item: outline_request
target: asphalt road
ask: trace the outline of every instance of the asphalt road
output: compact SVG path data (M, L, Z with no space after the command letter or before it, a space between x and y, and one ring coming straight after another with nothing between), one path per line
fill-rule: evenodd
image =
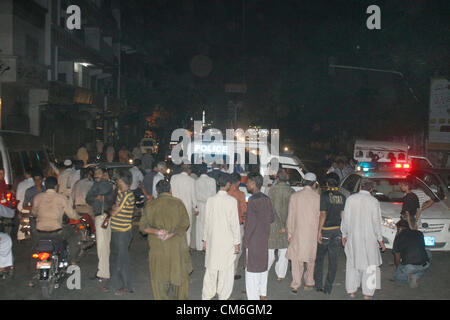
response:
M90 250L80 263L81 273L81 290L70 290L64 285L54 291L54 299L68 299L72 300L83 299L103 299L107 300L134 299L138 300L147 299L153 299L150 284L150 275L148 265L148 247L147 240L141 236L135 226L133 239L131 247L132 273L135 293L118 297L113 294L100 291L102 284L90 279L96 272L97 260L95 247ZM410 289L407 285L397 284L391 281L393 273L393 258L391 252L387 251L383 255L383 264L381 268L381 290L377 290L375 296L376 300L417 299L450 299L450 277L448 271L450 264L450 252L434 252L432 263L417 289ZM283 281L277 282L273 266L269 274L268 289L268 300L334 300L347 299L344 282L345 278L345 254L341 251L337 275L332 294L328 296L318 292L310 291L304 292L300 290L297 295L293 295L288 288L292 278L290 272ZM16 271L12 279L0 280L0 299L26 299L34 300L42 298L38 287L30 288L26 286L30 278L31 267L28 258L30 250L29 243L14 244L14 250ZM189 300L200 300L204 270L204 254L199 252L192 252L194 271L191 276ZM235 281L232 297L233 300L245 300L246 296L242 292L245 288L245 281L243 276L240 280ZM238 272L243 275L242 260ZM363 298L359 292L358 298Z

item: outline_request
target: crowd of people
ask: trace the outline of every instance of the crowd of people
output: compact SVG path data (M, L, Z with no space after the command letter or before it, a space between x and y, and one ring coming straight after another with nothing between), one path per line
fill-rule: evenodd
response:
M41 237L61 237L69 242L70 264L78 263L73 231L63 225L63 215L76 220L83 214L89 214L94 221L98 261L97 273L91 278L104 284L101 290L119 295L133 293L133 285L129 252L132 239L132 219L135 208L135 197L137 189L141 189L146 201L139 225L140 232L148 236L151 286L154 299L189 299L189 277L193 270L191 256L194 250L204 255L205 271L201 299L230 299L235 281L242 279L240 270L244 272L246 293L248 300L266 300L268 295L267 286L269 271L275 262L276 281L284 281L291 263L292 281L289 286L293 295L301 291L316 290L329 295L332 291L338 265L339 254L343 246L346 257L346 290L350 298L354 298L360 286L365 299L372 299L376 288L368 280L373 274L380 275L381 253L385 248L381 232L381 214L379 201L370 194L374 187L372 180L362 179L359 192L346 198L339 190L339 182L354 170L355 162L332 158L328 154L323 164L327 169L325 186L320 186L314 173L304 175L302 190L296 192L290 185L288 172L281 167L273 177L263 177L257 169L247 174L246 179L236 170L231 174L227 172L227 167L214 164L209 172L207 165L181 165L169 180L167 176L168 169L165 162L155 162L150 153L144 155L122 148L118 153L119 162L127 163L134 156L134 166L128 170L122 170L114 182L107 169L86 167L88 160L83 150L77 150L77 161L66 160L64 170L56 177L29 170L17 190L20 214L32 213L35 222L31 236L34 247ZM395 267L394 280L416 286L430 262L430 255L425 249L422 233L417 230L416 219L421 208L431 204L411 192L411 185L402 186L406 194L401 219L397 224L398 234L394 243ZM9 244L0 237L0 259ZM113 161L116 155L106 146L105 159ZM323 270L326 256L328 256L328 272L324 281ZM251 195L248 200L239 188L244 186ZM19 230L18 240L25 236Z

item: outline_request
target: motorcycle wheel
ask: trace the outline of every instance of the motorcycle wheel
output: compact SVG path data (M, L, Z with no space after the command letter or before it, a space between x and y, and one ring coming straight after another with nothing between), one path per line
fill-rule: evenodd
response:
M40 284L41 292L43 297L47 299L50 299L53 292L55 285L53 280L50 281L41 281Z

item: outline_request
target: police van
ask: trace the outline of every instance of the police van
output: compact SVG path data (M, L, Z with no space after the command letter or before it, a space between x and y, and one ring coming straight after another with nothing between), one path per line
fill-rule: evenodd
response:
M270 153L271 147L270 143L266 142L263 143L259 142L247 141L239 145L237 140L223 140L219 143L214 143L202 141L192 143L188 145L187 154L191 154L191 163L196 163L196 157L212 156L211 160L217 159L217 163L233 163L228 166L228 173L232 173L236 168L234 164L236 160L245 157L244 165L237 165L242 178L240 189L245 195L247 200L251 196L246 189L247 176L252 167L252 163L258 166L260 174L267 180L277 172L273 171L271 166L274 161L278 161L279 167L285 168L289 176L289 182L293 189L297 191L302 189L302 183L304 176L307 171L301 160L297 156L275 155ZM234 157L233 162L229 160L230 155ZM209 167L213 164L210 161ZM230 146L234 150L229 150ZM261 191L265 192L264 187Z
M355 157L359 156L358 160L370 160L359 162L356 173L348 175L340 184L341 192L347 197L359 191L360 182L362 178L368 178L374 182L374 188L372 195L379 200L382 218L382 228L383 240L387 248L391 249L397 232L395 224L399 221L405 194L400 190L400 183L407 180L412 182L435 202L431 207L422 212L418 224L418 230L424 234L426 248L437 251L450 251L450 212L448 207L426 183L413 173L411 164L407 156L408 148L401 144L386 143L383 147L376 143L371 149L369 144L365 142L355 146Z

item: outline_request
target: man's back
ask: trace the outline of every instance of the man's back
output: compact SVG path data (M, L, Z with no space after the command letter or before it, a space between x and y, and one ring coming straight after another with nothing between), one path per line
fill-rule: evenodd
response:
M62 194L68 195L68 190L67 186L68 180L70 176L73 172L74 170L71 168L66 168L58 177L58 191L61 195Z
M191 213L196 204L195 189L195 180L188 175L188 174L184 172L179 174L172 176L170 183L172 190L172 195L177 198L181 199L185 205L188 212Z
M151 170L154 160L151 154L149 153L147 153L142 156L142 163L144 170Z
M341 226L341 212L344 210L346 198L343 194L336 190L328 190L321 193L321 200L320 211L326 211L326 219L323 226L326 228L329 227Z
M377 199L372 196L368 191L362 190L348 197L345 204L344 213L341 225L342 237L347 238L347 242L345 246L345 251L347 258L357 270L365 270L368 266L373 265L377 266L381 264L381 258L378 241L382 241L381 224L381 214L380 205Z
M74 202L75 205L86 205L86 196L89 191L93 185L94 181L87 178L85 178L80 180L75 183L72 192L72 198Z
M238 244L240 240L239 221L238 217L237 202L233 197L228 195L225 191L220 191L214 196L210 197L207 201L206 205L205 226L203 239L207 242L207 248L205 262L206 266L218 270L226 268L235 261L228 258L234 254L234 244Z
M195 181L195 188L197 200L198 201L206 203L207 199L212 196L216 195L216 183L214 179L209 177L205 174L203 174L196 180Z
M64 195L57 194L53 188L35 196L32 210L33 214L36 218L36 229L43 231L53 231L62 228L62 219L65 212L69 218L77 219L78 217L69 204L69 201Z
M402 264L422 265L428 261L428 257L425 249L424 236L422 232L415 230L406 229L406 230L401 231L397 238L395 240L393 246L393 253L400 253L401 259Z
M182 201L174 197L168 193L161 193L158 198L146 204L140 223L140 229L142 233L148 227L167 230L170 233L174 233L177 235L163 242L155 234L149 234L148 238L150 249L150 267L152 270L152 279L156 279L162 281L169 281L175 285L180 285L192 270L192 262L189 253L186 236L186 231L189 226L189 217Z

